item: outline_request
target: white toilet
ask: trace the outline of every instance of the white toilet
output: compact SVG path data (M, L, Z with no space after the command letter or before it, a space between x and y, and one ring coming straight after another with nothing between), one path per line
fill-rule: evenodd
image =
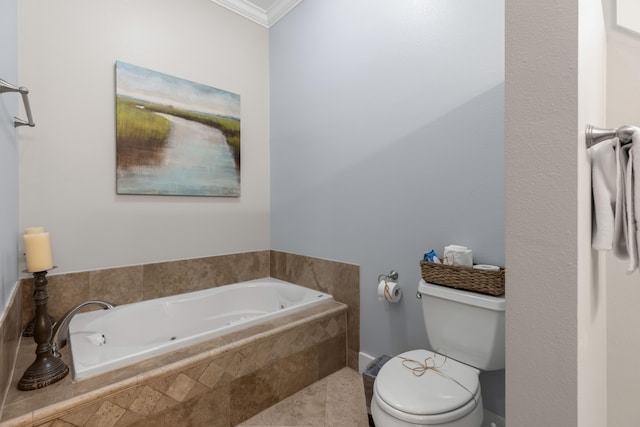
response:
M441 427L480 427L483 420L483 409L479 378L480 370L492 370L505 369L505 298L487 295L426 283L420 279L418 294L421 298L426 329L430 345L439 354L426 350L413 350L394 357L381 368L375 380L370 412L377 427L401 427L437 425ZM429 368L420 375L422 365Z

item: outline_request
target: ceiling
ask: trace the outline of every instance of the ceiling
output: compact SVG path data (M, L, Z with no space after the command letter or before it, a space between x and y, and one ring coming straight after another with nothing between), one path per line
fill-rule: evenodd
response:
M267 28L269 28L284 16L298 4L303 0L211 0L214 2L242 16Z

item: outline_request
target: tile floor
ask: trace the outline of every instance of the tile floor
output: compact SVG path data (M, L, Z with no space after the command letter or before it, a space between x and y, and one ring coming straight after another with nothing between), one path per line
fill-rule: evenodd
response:
M255 426L304 427L368 427L369 423L367 414L364 389L361 374L349 368L344 368L324 378L240 424L244 427Z

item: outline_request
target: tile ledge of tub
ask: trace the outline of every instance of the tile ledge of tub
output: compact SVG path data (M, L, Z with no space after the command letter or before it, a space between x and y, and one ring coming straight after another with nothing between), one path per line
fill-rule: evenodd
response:
M13 427L32 426L34 423L33 411L26 414L4 421L0 422L0 427Z
M137 386L139 382L137 377L132 377L117 382L100 387L94 390L88 391L59 402L44 407L33 411L33 422L43 423L58 418L61 412L69 412L78 407L90 402L94 402L100 399Z

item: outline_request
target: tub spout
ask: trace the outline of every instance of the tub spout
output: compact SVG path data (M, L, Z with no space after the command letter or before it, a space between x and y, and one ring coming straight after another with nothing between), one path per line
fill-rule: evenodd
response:
M61 349L68 343L69 325L73 317L83 308L89 305L98 305L103 307L103 309L111 309L116 307L116 305L105 301L97 300L90 300L79 304L72 308L67 312L55 323L52 334L51 342L53 353L56 357L60 357L61 355L59 351Z

